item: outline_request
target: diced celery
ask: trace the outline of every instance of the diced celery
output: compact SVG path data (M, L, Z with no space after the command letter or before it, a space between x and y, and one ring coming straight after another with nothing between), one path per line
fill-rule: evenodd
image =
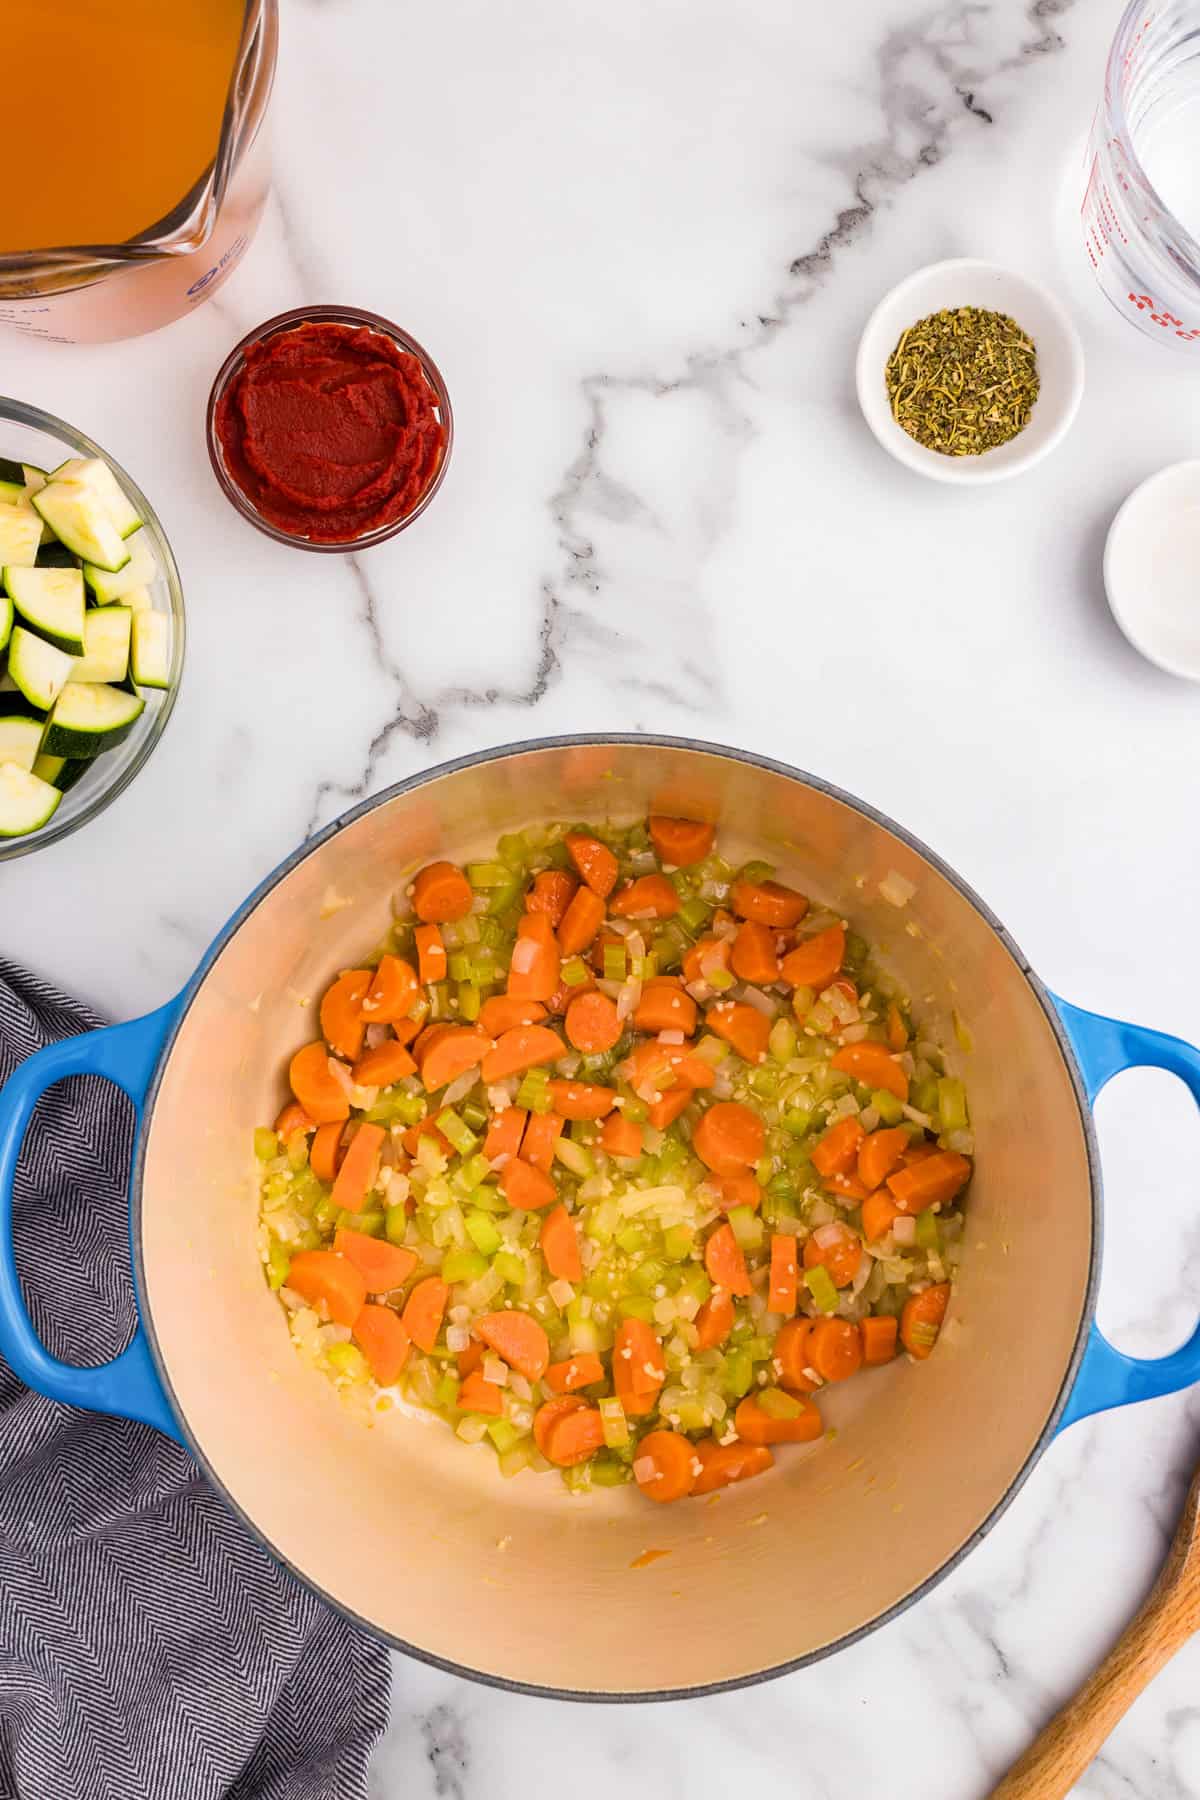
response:
M424 1116L425 1112L425 1103L422 1097L418 1095L399 1095L395 1102L399 1118L408 1126L416 1125Z
M313 1210L313 1223L320 1231L325 1232L332 1230L338 1219L341 1209L335 1206L330 1198L326 1197L317 1202Z
M618 1303L618 1312L622 1318L639 1318L648 1323L653 1323L654 1300L647 1295L634 1294L622 1298Z
M603 971L604 979L615 982L623 982L626 977L626 952L623 944L611 944L605 944L603 951Z
M696 896L685 901L677 916L680 921L694 937L704 929L711 915L711 906Z
M730 1209L728 1213L728 1221L739 1246L743 1251L755 1251L761 1248L764 1237L763 1225L756 1212L748 1207L739 1206Z
M871 1094L871 1103L879 1114L882 1125L890 1127L898 1125L903 1117L903 1104L897 1096L885 1090L873 1090Z
M380 1236L385 1230L386 1217L383 1208L372 1208L363 1210L356 1214L345 1210L339 1215L338 1224L370 1236Z
M803 1279L809 1290L815 1303L822 1312L830 1313L836 1310L838 1299L837 1289L827 1270L821 1263L804 1271Z
M430 1000L430 1016L434 1019L446 1019L452 1016L450 1005L450 991L448 982L431 984L427 989Z
M466 875L469 883L475 890L491 890L504 887L512 881L512 870L500 862L480 862L466 864Z
M565 960L562 964L560 970L561 979L569 987L575 987L583 984L588 980L589 972L585 963L578 957L572 957Z
M462 1116L471 1129L477 1132L483 1129L487 1123L487 1114L486 1109L474 1101L467 1101L462 1104L461 1110Z
M355 1381L364 1379L369 1373L369 1365L361 1350L348 1341L332 1345L326 1352L326 1359L337 1375L344 1379Z
M279 1242L272 1240L268 1254L267 1265L268 1282L271 1288L276 1290L285 1285L291 1259L289 1252Z
M508 1419L496 1418L488 1424L487 1433L498 1453L503 1454L512 1449L522 1434Z
M636 1123L643 1123L647 1120L649 1109L647 1103L633 1097L627 1098L621 1111L622 1117Z
M499 839L497 845L497 854L511 869L523 869L529 850L523 837L518 834L504 834Z
M753 1071L750 1078L750 1087L754 1094L763 1099L771 1099L778 1095L780 1076L776 1069L765 1066Z
M597 1243L604 1244L611 1242L618 1227L620 1216L619 1208L614 1200L605 1200L589 1208L584 1223L585 1235Z
M482 1005L479 987L472 981L459 982L458 993L459 1017L471 1024L478 1018Z
M441 1267L441 1278L448 1283L467 1283L476 1281L488 1271L488 1261L477 1249L457 1248L446 1252Z
M471 978L473 965L471 958L465 951L456 951L449 955L447 962L448 973L451 979L460 983Z
M688 1158L688 1150L677 1136L668 1134L659 1151L658 1160L660 1175L668 1178L674 1170L681 1168Z
M605 1445L610 1448L620 1448L629 1442L629 1432L627 1420L621 1401L615 1397L605 1397L598 1402L598 1409L601 1416Z
M465 1217L465 1228L477 1251L485 1257L490 1257L500 1248L502 1240L500 1235L488 1213L473 1208Z
M308 1143L305 1134L301 1132L295 1132L286 1142L285 1153L288 1164L293 1172L298 1172L308 1165Z
M511 1251L501 1250L496 1253L492 1261L492 1267L509 1285L522 1286L526 1272L526 1263L522 1257Z
M480 1153L469 1158L463 1165L461 1172L465 1180L473 1187L484 1183L488 1180L491 1173L490 1164L485 1156Z
M768 1044L772 1057L781 1064L787 1063L796 1053L797 1036L796 1027L790 1019L782 1015L774 1021L769 1035Z
M916 1242L922 1249L937 1251L940 1247L941 1240L937 1217L932 1211L926 1210L917 1215L915 1223L915 1234Z
M602 1346L601 1335L598 1327L591 1318L579 1318L569 1324L569 1332L571 1353L576 1354L598 1353Z
M499 1214L509 1210L505 1198L494 1184L481 1184L471 1189L467 1197L471 1206L481 1211Z
M706 1271L698 1264L691 1264L682 1273L678 1293L688 1295L694 1298L699 1306L710 1297L712 1290L712 1283Z
M477 1149L479 1141L458 1113L448 1107L438 1114L436 1122L439 1129L461 1156L469 1156Z
M630 1285L637 1294L652 1294L655 1288L662 1283L667 1271L665 1263L657 1258L648 1258L635 1269L630 1277Z
M629 1254L636 1254L648 1247L650 1240L649 1233L642 1227L635 1224L621 1228L615 1235L615 1241L620 1249Z
M685 1431L696 1432L706 1430L713 1420L702 1399L689 1396L678 1401L672 1410L678 1417L679 1426Z
M799 1205L788 1178L779 1178L769 1185L763 1209L763 1217L772 1222L799 1216Z
M545 1068L535 1068L527 1071L523 1077L517 1093L515 1104L520 1108L541 1114L552 1110L552 1102L548 1087L549 1077Z
M862 964L866 959L869 953L869 947L864 939L854 932L848 934L845 946L845 958L848 963L857 966Z
M680 1224L669 1228L663 1233L664 1252L671 1261L681 1261L690 1256L695 1242L695 1233L690 1226Z
M736 1348L726 1353L721 1380L722 1391L731 1399L743 1398L754 1384L754 1367L753 1360L744 1348Z
M737 978L728 970L716 967L706 978L710 986L718 992L726 990L734 986Z
M489 902L489 914L495 919L507 912L519 899L522 892L521 881L510 881L505 885L492 890Z
M922 1113L931 1114L937 1110L938 1102L938 1080L934 1077L930 1076L915 1085L910 1094L910 1104Z
M457 1404L459 1381L454 1373L446 1372L439 1379L435 1388L434 1397L435 1404L442 1407L451 1408Z
M965 1090L963 1082L950 1078L940 1078L937 1084L938 1092L937 1108L943 1133L966 1130L969 1124Z
M740 879L750 883L758 884L773 879L775 871L773 865L761 860L752 860L744 865L740 872Z
M696 1054L716 1069L731 1053L731 1046L727 1041L710 1034L706 1034L700 1038L696 1048Z
M633 977L640 981L651 980L658 972L658 957L654 954L648 954L641 957L635 957L631 959L630 971Z
M387 1238L392 1244L403 1245L405 1238L408 1221L407 1207L402 1203L391 1205L387 1207L385 1229Z
M630 1465L617 1459L597 1455L590 1464L593 1487L608 1488L626 1484L632 1477Z
M570 1172L583 1179L595 1173L595 1165L593 1157L587 1148L571 1139L560 1136L555 1144L554 1158L565 1166Z
M801 1401L777 1387L769 1387L761 1390L757 1396L758 1405L769 1417L781 1420L798 1418L804 1410Z
M274 1130L265 1127L256 1129L253 1135L254 1151L257 1158L264 1162L271 1161L279 1152L279 1141Z

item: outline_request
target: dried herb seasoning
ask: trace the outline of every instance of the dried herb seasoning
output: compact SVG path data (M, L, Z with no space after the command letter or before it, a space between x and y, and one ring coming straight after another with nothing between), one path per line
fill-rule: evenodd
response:
M934 313L914 323L902 335L886 364L886 386L894 419L912 438L929 449L948 456L976 456L1010 441L1026 427L1039 391L1036 351L1032 339L1009 316L971 306Z

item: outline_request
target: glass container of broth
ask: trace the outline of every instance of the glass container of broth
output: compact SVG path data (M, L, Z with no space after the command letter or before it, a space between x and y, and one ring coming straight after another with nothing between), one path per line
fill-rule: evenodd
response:
M32 147L29 156L18 156L0 204L0 324L49 341L96 343L157 330L208 298L236 266L256 230L268 189L267 147L262 127L274 74L278 36L278 0L75 0L10 0L4 8L6 68L40 71L38 80L13 80L4 107L4 141Z

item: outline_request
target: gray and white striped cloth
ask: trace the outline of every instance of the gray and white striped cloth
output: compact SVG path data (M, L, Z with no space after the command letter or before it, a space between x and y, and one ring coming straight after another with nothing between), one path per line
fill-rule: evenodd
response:
M76 1412L26 1390L0 1360L0 1800L356 1800L365 1794L369 1753L387 1718L387 1655L279 1568L218 1499L184 1449L146 1426ZM118 1352L134 1330L125 1203L133 1116L118 1089L91 1078L65 1081L41 1102L25 1145L15 1195L15 1246L29 1310L44 1343L64 1360L99 1363ZM49 987L0 959L0 1085L38 1047L101 1022Z

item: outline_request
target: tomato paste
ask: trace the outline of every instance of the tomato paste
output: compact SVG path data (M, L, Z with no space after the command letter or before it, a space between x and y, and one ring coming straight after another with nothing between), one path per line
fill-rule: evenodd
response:
M244 353L243 365L220 399L215 426L228 472L267 524L294 537L343 544L402 519L413 510L436 476L445 450L445 428L437 412L438 398L420 361L379 332L346 324L313 322L250 345Z

